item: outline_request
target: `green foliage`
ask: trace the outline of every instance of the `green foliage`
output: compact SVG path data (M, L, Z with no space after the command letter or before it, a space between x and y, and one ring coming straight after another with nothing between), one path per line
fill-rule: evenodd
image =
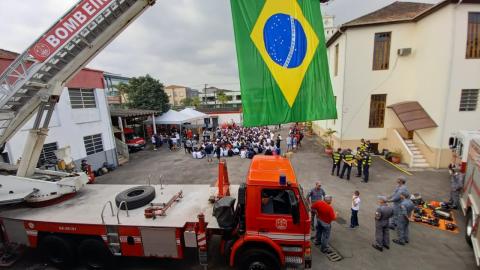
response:
M183 106L187 107L190 106L198 107L201 103L200 99L199 97L195 97L191 98L187 97L181 101Z
M217 100L223 105L225 104L229 101L229 97L226 95L224 91L220 91L215 95L217 96Z
M330 128L328 128L324 133L322 136L323 140L324 140L323 144L325 148L332 148L333 146L333 136L337 131Z
M165 112L169 110L170 106L168 97L164 90L164 85L157 80L153 78L148 74L145 76L131 78L128 84L120 84L118 88L122 94L123 91L127 97L127 104L129 108L145 109L154 110L161 112Z

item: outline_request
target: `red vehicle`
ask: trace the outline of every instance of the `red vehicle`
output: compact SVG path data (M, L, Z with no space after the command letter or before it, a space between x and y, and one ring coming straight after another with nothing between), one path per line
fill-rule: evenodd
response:
M149 257L183 259L185 250L192 247L198 250L200 265L208 265L207 250L213 235L222 235L220 252L230 266L242 269L256 269L311 268L311 255L309 207L304 198L302 188L296 178L289 160L278 156L256 156L253 160L245 184L235 187L229 185L225 162L219 163L219 177L216 188L208 185L175 185L132 187L121 185L88 185L72 199L53 205L41 208L32 208L22 205L3 210L0 214L0 220L3 238L7 244L18 244L41 249L52 263L65 268L73 264L75 258L80 258L80 262L89 268L100 269L108 266L114 256ZM265 194L269 195L271 206L269 213L263 210L262 204ZM117 211L112 206L112 201L117 205Z
M144 138L137 136L133 128L124 128L123 130L124 132L126 143L128 147L129 151L137 151L141 150L145 148L146 142Z

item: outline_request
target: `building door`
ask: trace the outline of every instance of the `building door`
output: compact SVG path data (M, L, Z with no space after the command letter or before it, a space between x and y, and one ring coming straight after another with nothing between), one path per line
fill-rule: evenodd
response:
M214 128L218 127L218 117L212 117L212 127Z
M412 140L414 135L414 131L408 131L408 138L406 139Z

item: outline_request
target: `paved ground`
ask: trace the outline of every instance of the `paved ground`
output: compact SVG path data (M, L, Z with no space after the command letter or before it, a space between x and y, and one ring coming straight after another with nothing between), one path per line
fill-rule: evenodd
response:
M371 170L371 181L367 184L361 183L359 179L353 176L350 182L330 176L330 159L324 155L316 137L306 137L304 145L292 158L297 177L305 188L311 188L316 180L321 180L326 191L334 197L334 206L344 220L349 220L351 195L354 190L360 190L362 203L359 215L360 228L353 230L346 228L346 224L334 223L332 231L331 244L346 258L339 262L331 262L315 248L313 252L313 269L420 269L424 270L451 269L476 269L472 250L464 241L464 220L460 212L456 212L461 230L460 234L436 230L417 224L411 224L411 242L408 246L402 247L393 244L391 249L382 253L370 247L374 236L374 215L376 196L380 194L389 195L395 186L395 178L402 173L376 157ZM189 184L213 184L217 174L217 165L207 164L206 160L194 160L182 150L172 153L163 148L158 151L146 150L133 154L130 163L107 175L97 178L97 183L108 184L140 184L148 182L148 175L152 175L151 180L152 184L158 182L158 176L163 175L164 183ZM420 192L426 200L444 200L448 198L449 179L447 171L421 171L408 178L408 185L411 192ZM140 269L144 270L157 269L202 269L196 265L195 255L191 253L186 261L122 259L117 269ZM240 183L244 181L250 162L236 157L227 159L231 183ZM27 269L27 267L40 262L36 252L29 252L13 269ZM215 246L211 246L212 265L211 269L228 269L220 256L214 256Z

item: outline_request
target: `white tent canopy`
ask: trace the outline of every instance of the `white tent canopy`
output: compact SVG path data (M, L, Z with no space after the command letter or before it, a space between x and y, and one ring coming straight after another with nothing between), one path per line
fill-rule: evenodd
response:
M198 111L191 108L186 108L179 112L187 115L188 115L192 117L192 119L200 119L207 118L210 116L206 114Z
M195 120L195 118L189 115L188 115L174 110L170 110L160 116L156 117L155 120L155 124L158 125L166 125L170 124L179 125L190 122L190 121ZM152 119L150 119L145 122L149 123L152 123Z

